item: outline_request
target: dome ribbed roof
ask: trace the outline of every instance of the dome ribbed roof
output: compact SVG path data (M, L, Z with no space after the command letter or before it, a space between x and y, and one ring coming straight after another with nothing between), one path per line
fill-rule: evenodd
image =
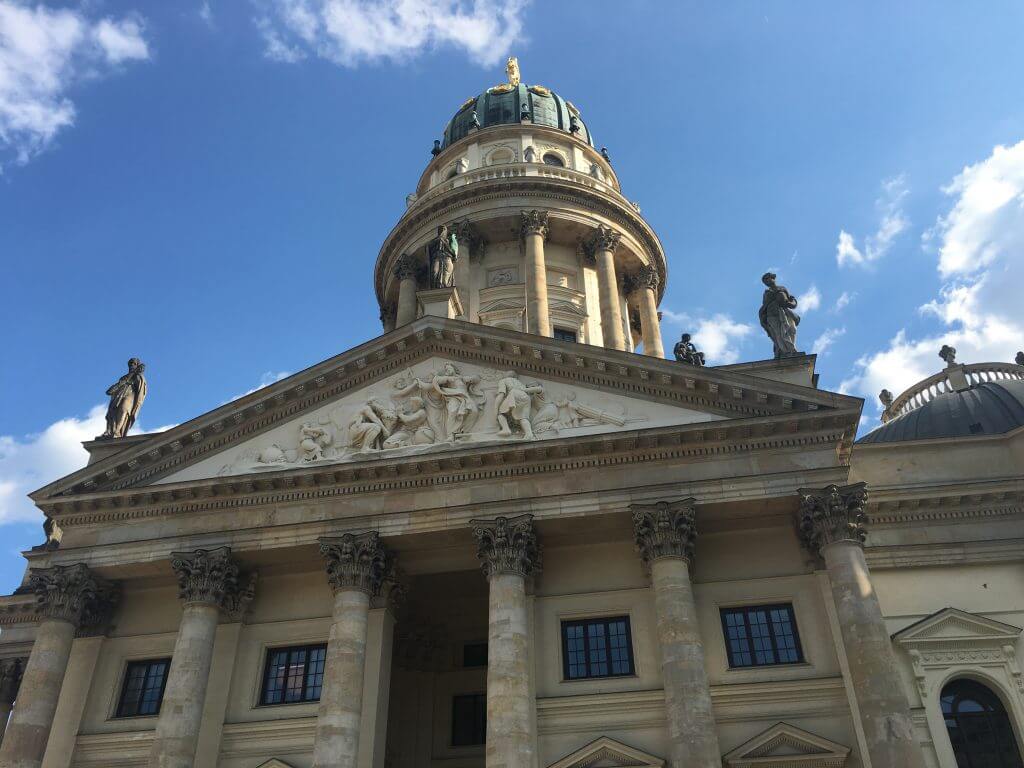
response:
M441 146L446 147L465 137L474 125L473 116L475 112L480 128L506 124L517 124L523 122L525 116L527 122L559 129L573 134L593 146L593 140L576 107L545 87L520 83L516 85L504 85L489 89L478 96L467 100L446 126Z
M874 444L916 440L1004 434L1024 425L1024 381L1007 379L978 383L961 391L946 392L936 395L923 404L891 420L858 440L859 444Z

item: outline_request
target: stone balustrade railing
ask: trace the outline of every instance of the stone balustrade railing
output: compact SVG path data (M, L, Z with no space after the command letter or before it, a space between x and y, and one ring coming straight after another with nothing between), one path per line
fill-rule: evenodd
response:
M1009 380L1024 380L1024 366L1008 363L989 362L975 364L953 365L934 375L917 383L900 394L885 411L882 418L883 422L899 417L920 407L938 395L969 388L988 381Z

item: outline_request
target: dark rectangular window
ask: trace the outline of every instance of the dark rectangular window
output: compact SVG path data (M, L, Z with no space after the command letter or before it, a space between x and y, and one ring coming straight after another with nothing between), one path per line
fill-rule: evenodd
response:
M452 746L466 746L481 745L485 743L486 731L486 695L482 693L454 696L452 702Z
M156 715L159 713L171 659L160 659L134 662L128 662L120 697L116 712L116 717L131 717Z
M572 330L555 327L553 330L553 338L559 340L575 342L577 341L577 335L576 331Z
M721 609L721 617L727 646L730 668L799 663L804 661L792 605L787 604Z
M326 644L269 649L267 659L264 673L260 704L267 705L319 701L323 680L326 651Z
M563 668L565 680L633 675L634 671L629 617L612 618L562 622Z
M467 668L482 667L486 667L488 663L488 646L486 642L481 643L469 643L463 646L463 667Z

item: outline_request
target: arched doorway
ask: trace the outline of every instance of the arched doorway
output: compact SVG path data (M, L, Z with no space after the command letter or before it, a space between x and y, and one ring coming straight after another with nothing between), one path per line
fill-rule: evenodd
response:
M993 691L981 683L967 679L957 679L947 684L942 690L941 705L947 729L957 763L957 768L1024 768L1011 723L1003 704Z

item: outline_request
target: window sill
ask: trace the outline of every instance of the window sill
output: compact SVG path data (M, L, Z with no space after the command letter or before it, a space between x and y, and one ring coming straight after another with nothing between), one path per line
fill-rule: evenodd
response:
M638 675L634 672L626 675L617 675L595 676L575 678L561 678L560 683L581 683L598 681L605 682L619 680L634 680L638 679Z
M731 666L727 667L727 672L744 672L782 669L809 668L813 665L806 661L799 662L793 662L769 664L743 666L735 667Z

